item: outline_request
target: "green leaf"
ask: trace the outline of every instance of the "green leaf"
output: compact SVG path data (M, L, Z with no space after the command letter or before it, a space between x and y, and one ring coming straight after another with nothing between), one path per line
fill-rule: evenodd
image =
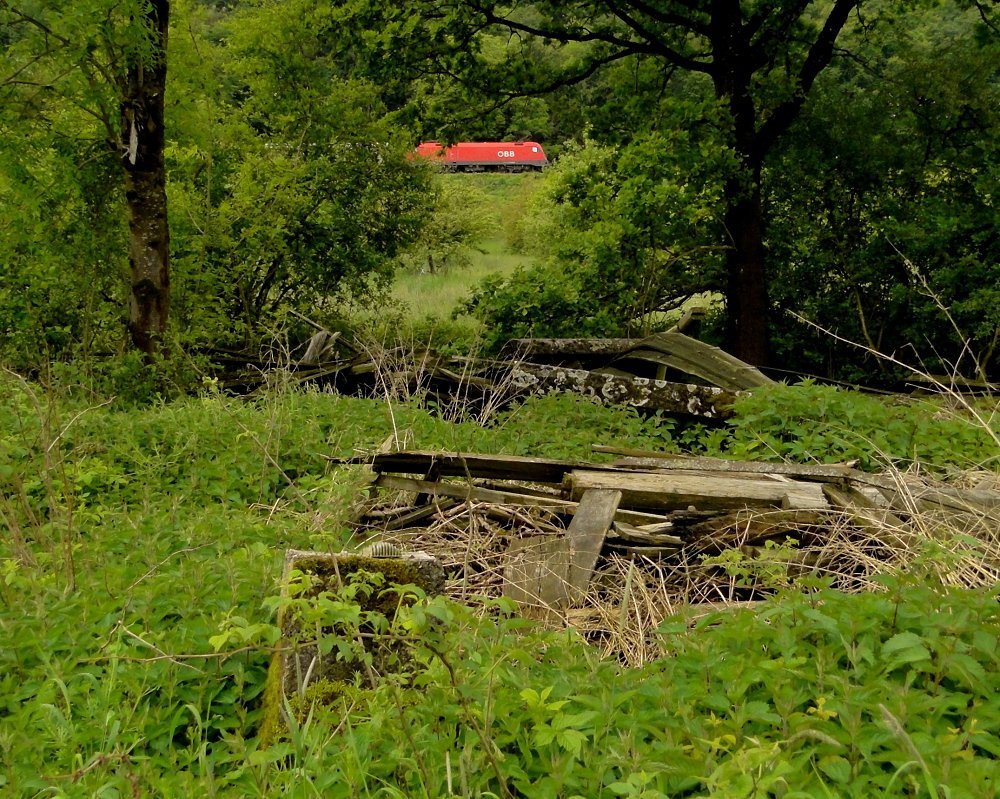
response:
M931 656L921 637L912 632L902 632L895 635L884 644L882 650L882 657L888 661L887 670L892 670L902 665L926 660L930 660Z
M850 781L852 773L849 761L844 757L833 755L828 755L819 759L818 766L820 770L835 782L842 785L846 784Z

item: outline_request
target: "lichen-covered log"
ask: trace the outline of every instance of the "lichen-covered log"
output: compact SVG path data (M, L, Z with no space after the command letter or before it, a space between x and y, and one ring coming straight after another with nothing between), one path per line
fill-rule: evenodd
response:
M732 406L739 393L718 388L677 383L647 378L620 376L559 367L522 363L513 366L509 377L512 389L525 393L542 394L561 391L596 397L605 402L627 404L636 407L712 419L726 419L733 415Z

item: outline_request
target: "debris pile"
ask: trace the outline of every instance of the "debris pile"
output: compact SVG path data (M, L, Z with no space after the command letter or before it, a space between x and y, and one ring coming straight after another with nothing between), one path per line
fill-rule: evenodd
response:
M323 330L311 338L301 356L284 361L295 381L317 385L341 393L368 396L429 396L442 408L458 400L464 407L496 406L524 396L554 392L569 392L598 397L603 401L712 420L729 418L736 395L773 382L758 370L717 348L675 330L640 339L519 339L509 342L497 358L445 357L431 350L364 346ZM222 382L232 391L251 391L265 383L270 368L266 360L242 360L232 353L213 352L214 359L239 369Z
M845 464L821 465L766 464L594 448L620 456L612 464L582 463L523 457L408 451L342 460L371 466L371 488L354 519L358 541L388 541L404 550L430 553L444 565L448 594L460 602L504 595L516 601L526 615L568 623L633 664L654 656L648 634L680 605L714 608L720 603L755 602L782 585L808 574L826 578L845 591L877 588L875 577L912 559L939 526L968 533L969 551L956 552L945 580L960 585L994 584L1000 577L1000 492L997 487L965 489L937 485L916 476L865 474Z

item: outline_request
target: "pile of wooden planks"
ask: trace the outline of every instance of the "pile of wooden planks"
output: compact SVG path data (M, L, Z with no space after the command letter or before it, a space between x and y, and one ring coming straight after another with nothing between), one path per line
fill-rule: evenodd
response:
M1000 527L1000 490L943 488L917 478L863 474L847 464L817 465L766 464L594 448L619 457L611 463L584 463L524 457L418 451L386 453L340 461L366 464L372 469L370 494L356 519L355 533L362 540L388 540L404 548L424 550L444 562L451 595L464 601L475 595L508 596L525 608L561 612L598 603L621 589L623 562L642 571L638 579L661 596L699 602L753 598L768 588L749 579L737 580L711 559L726 551L741 550L748 560L780 550L780 569L789 577L809 573L831 576L845 587L862 585L891 561L912 556L927 533L928 512L969 534L996 541Z

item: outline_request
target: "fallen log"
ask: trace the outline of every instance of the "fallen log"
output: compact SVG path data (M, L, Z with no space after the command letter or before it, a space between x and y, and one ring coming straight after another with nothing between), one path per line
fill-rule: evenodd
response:
M525 363L510 364L508 379L512 389L519 392L539 395L560 391L595 397L605 402L625 404L635 407L703 418L723 420L733 415L732 407L738 392L707 386L700 386L639 377L625 377L615 374L603 374L584 370Z

